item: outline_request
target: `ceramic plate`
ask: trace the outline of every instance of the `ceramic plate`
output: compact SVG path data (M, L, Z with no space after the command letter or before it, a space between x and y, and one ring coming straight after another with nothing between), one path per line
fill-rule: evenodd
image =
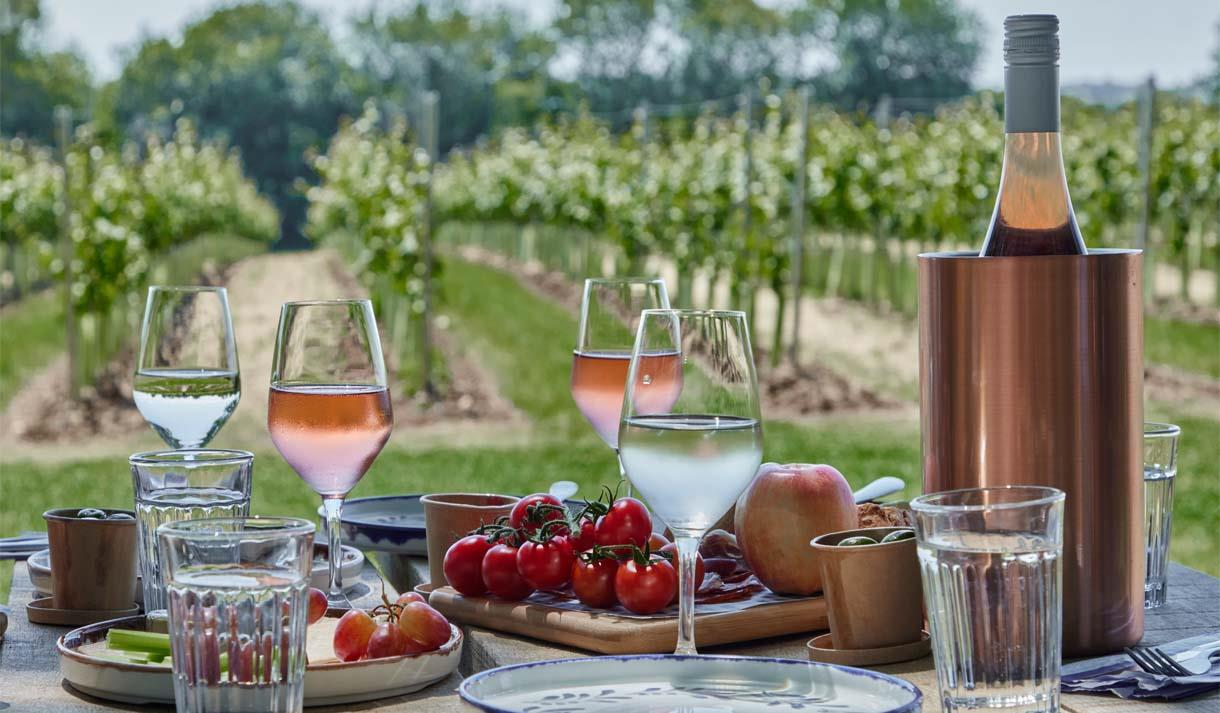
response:
M29 556L27 560L28 572L33 586L36 592L43 596L50 596L52 592L52 584L50 564L50 549L43 549Z
M40 598L50 597L53 593L52 580L49 549L45 549L31 555L27 560L28 571L33 587ZM143 604L143 595L140 577L137 573L134 600L135 604Z
M399 554L427 556L423 507L419 500L420 494L377 496L351 499L344 502L341 520L343 542L361 550L369 550ZM320 506L318 512L320 518L325 516Z
M311 662L305 670L304 706L341 705L402 695L413 692L449 677L459 664L463 645L461 629L452 625L450 641L436 651L416 655L347 663L335 662L329 648L335 619L329 617L312 626L308 649ZM57 643L62 675L72 687L95 697L131 704L174 704L172 675L168 667L122 663L97 656L103 648L107 630L114 628L143 630L146 623L143 615L85 626L65 634Z
M484 671L464 680L459 690L463 699L481 709L495 713L644 713L667 711L697 711L701 713L777 713L785 710L806 713L906 713L920 710L921 694L915 686L895 677L866 670L796 660L725 656L692 656L650 655L581 658L523 664Z
M341 570L342 579L350 588L360 583L360 575L365 559L363 554L354 547L342 545L343 556ZM316 545L313 564L310 577L310 586L326 591L329 587L329 567L326 555L327 548L323 545Z
M427 556L425 520L419 493L407 495L375 496L346 500L343 506L341 521L343 542L359 549L419 556ZM583 500L569 499L565 503L574 512L585 506ZM653 530L662 534L665 529L664 523L653 517ZM318 511L319 518L325 517L320 505Z

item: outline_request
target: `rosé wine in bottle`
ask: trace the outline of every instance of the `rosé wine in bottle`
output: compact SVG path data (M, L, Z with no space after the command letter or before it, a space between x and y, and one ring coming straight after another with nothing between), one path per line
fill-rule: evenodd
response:
M603 440L612 448L617 449L623 397L631 355L631 351L575 351L571 383L572 396L579 409ZM648 386L640 391L639 408L649 414L666 414L671 408L681 393L681 356L678 352L641 355L641 381Z
M273 443L292 468L317 492L325 497L343 496L353 488L363 476L388 439L392 426L392 408L387 389L381 386L309 384L271 387L268 414L268 426Z

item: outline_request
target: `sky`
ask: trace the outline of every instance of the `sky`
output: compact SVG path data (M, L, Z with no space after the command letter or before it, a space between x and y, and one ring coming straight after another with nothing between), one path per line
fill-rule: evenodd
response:
M1066 84L1112 81L1131 85L1154 73L1160 86L1177 86L1194 80L1210 67L1210 53L1218 41L1216 24L1220 19L1220 0L986 0L957 0L962 5L974 9L982 18L985 30L984 47L975 80L982 88L1002 85L1002 20L1006 14L1054 11L1061 19L1061 81ZM206 15L218 0L42 0L43 9L49 20L47 38L53 46L74 45L86 55L99 79L116 77L121 67L120 48L133 45L144 35L175 36L185 22ZM354 8L363 8L379 0L303 0L304 4L316 8L339 30L344 16ZM548 13L551 0L505 0L542 17Z

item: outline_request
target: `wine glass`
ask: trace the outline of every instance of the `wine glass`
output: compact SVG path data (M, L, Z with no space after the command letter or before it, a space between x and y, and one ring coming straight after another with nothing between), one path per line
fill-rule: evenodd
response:
M323 500L329 548L329 601L332 606L350 606L343 592L340 569L341 557L340 517L343 499L364 475L390 436L393 418L382 352L372 306L368 300L289 301L282 306L273 359L268 411L268 426L273 443L292 468Z
M695 565L700 539L730 508L755 475L762 458L762 432L757 380L745 314L739 311L650 309L643 311L628 374L619 435L620 459L631 482L673 533L679 554L679 634L676 654L695 654L694 625ZM674 383L680 388L676 400L669 401ZM666 409L655 408L663 400ZM674 355L661 360L655 355Z
M578 408L604 442L618 453L618 435L626 378L641 312L645 309L668 309L669 301L664 281L659 278L591 278L585 280L576 347L574 351L571 381L571 394ZM677 397L677 387L667 392L657 388L650 396L659 410L664 410L666 399L670 405ZM620 478L626 478L620 459Z
M200 286L151 286L148 291L133 389L133 399L139 411L166 444L175 449L198 449L210 442L236 408L240 397L240 383L238 359L226 289L222 287Z

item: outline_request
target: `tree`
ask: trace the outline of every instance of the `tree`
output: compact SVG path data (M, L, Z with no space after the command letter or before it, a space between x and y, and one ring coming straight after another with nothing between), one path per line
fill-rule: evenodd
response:
M386 115L407 113L415 123L421 118L416 112L423 92L431 90L440 93L439 145L442 151L454 145L468 143L491 129L497 118L509 117L513 124L532 123L545 108L548 89L546 67L555 47L541 32L527 28L523 19L504 10L474 13L453 2L421 2L393 14L383 15L371 10L354 21L352 47L359 76L359 93L382 102Z
M178 116L191 117L206 137L223 137L240 150L246 167L261 190L277 204L283 217L282 241L289 245L305 244L300 233L306 202L296 182L311 175L305 156L310 149L321 149L338 124L339 116L357 111L360 102L351 93L351 73L317 15L294 3L255 2L223 8L185 28L181 44L155 38L146 40L127 63L121 75L105 93L118 129L129 135L151 130L167 133Z
M853 0L849 2L827 1L817 4L825 18L820 31L833 50L836 64L817 80L824 97L832 97L841 105L873 104L883 93L897 98L943 99L960 97L971 90L971 80L981 47L980 39L981 25L975 14L958 6L955 0Z
M54 135L53 109L60 104L73 108L78 117L83 117L88 110L93 90L87 65L79 55L70 51L44 52L40 42L43 18L38 0L4 0L0 10L0 131L7 135L22 135L50 143Z

